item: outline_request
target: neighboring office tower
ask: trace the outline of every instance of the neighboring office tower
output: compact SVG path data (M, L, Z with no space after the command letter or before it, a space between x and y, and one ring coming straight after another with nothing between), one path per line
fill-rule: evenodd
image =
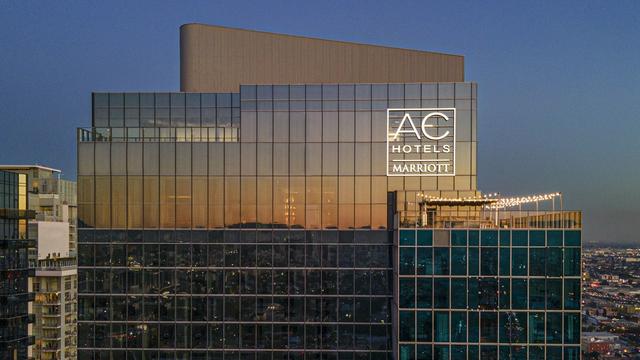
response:
M30 261L36 269L33 287L35 298L33 309L36 321L34 327L35 345L33 349L34 359L76 359L77 323L77 264L75 256L76 220L76 182L60 179L60 170L38 165L1 165L0 169L28 175L27 191L29 200L29 209L35 212L35 220L30 223L28 229L31 238L37 239L37 252L30 254Z
M34 218L34 212L28 210L27 185L27 175L8 172L0 170L0 359L26 359L32 355L31 350L34 340L31 334L32 324L34 320L31 309L34 294L30 291L34 270L29 263L29 249L35 248L35 240L28 239L28 220Z

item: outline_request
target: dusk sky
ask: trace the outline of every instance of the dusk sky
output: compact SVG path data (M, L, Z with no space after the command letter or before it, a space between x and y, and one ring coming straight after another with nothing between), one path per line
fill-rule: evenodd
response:
M516 195L562 191L565 208L584 210L585 243L639 244L640 192L640 1L559 1L536 2L514 1L313 1L84 1L70 2L2 1L0 11L0 164L36 163L62 169L64 178L75 179L76 165L75 128L90 126L91 91L179 91L179 25L192 22L465 55L465 80L478 82L478 185L482 191Z

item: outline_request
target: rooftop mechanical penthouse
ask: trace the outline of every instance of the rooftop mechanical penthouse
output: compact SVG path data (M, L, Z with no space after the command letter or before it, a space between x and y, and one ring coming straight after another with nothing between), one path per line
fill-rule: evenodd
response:
M78 358L286 360L291 359L538 359L578 359L580 323L580 213L555 210L555 197L550 210L519 210L525 201L484 196L476 188L476 84L463 81L463 57L191 24L181 27L181 93L94 93L92 126L78 130L79 301Z

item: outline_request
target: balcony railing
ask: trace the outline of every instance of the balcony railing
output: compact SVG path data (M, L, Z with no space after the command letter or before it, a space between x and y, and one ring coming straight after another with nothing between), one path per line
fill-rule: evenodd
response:
M411 227L444 229L455 228L501 229L582 229L582 217L580 211L536 211L502 210L483 209L466 211L454 209L455 210L419 211L402 211L398 213L398 225L402 228L413 228Z
M78 142L239 142L239 127L233 127L146 127L140 128L126 127L112 127L110 128L78 128L77 135Z

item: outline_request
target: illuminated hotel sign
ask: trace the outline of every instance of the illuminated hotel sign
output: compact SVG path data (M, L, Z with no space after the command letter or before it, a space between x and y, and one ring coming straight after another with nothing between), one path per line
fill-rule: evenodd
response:
M402 109L387 109L387 176L455 176L455 166L456 112L455 108L412 108Z

